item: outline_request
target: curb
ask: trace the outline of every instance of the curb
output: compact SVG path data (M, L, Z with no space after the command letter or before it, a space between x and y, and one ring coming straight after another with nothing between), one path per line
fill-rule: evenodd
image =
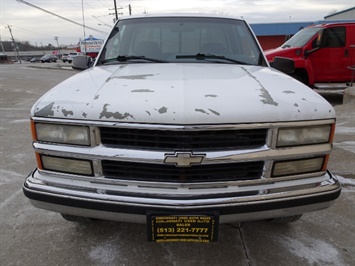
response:
M355 106L355 86L351 86L353 87L349 87L344 90L343 103L344 104L354 104Z
M39 66L29 65L31 66L26 66L30 68L41 69L58 70L73 71L77 71L70 66L72 65L66 66L59 65L53 66Z

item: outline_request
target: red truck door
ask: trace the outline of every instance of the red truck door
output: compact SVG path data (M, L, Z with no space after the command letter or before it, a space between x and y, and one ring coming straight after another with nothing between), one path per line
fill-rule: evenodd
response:
M310 54L308 58L312 64L314 72L314 82L343 82L350 81L351 77L351 71L347 67L354 64L353 48L350 47L349 39L351 39L349 29L345 26L337 26L329 28L325 28L323 32L319 35L321 48L313 53Z

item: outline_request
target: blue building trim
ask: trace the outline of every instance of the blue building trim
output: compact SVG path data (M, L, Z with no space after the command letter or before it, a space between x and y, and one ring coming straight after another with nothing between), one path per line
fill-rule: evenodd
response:
M291 23L293 22L289 23L272 23L252 24L250 25L254 32L256 36L269 36L288 35L293 35L301 29L310 25L315 24L312 22L297 22Z

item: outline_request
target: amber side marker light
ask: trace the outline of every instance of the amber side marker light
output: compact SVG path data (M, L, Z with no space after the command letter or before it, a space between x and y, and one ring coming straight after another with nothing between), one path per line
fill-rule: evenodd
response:
M322 171L327 171L327 167L330 155L329 154L325 156L324 159L323 164Z
M334 122L331 126L331 130L329 138L329 143L332 144L334 139L335 131L336 124ZM326 154L328 155L325 155L323 164L322 171L327 171L328 168L327 167L329 161L330 155L331 154Z
M336 125L334 122L331 126L331 130L330 134L329 141L332 145L334 137L335 133L335 129Z
M37 164L38 169L43 170L43 166L41 158L39 153L35 153Z
M37 137L35 125L35 123L31 118L30 122L30 126L32 138L33 141L37 141Z
M32 138L33 141L37 141L37 136L36 132L35 123L32 118L30 121L30 126ZM41 159L39 154L37 153L35 153L36 160L38 169L43 170L43 167Z

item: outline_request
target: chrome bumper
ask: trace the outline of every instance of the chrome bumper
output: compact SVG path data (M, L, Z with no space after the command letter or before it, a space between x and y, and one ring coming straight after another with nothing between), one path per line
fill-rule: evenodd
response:
M89 188L83 183L77 182L73 184L67 183L62 185L44 181L43 175L34 169L26 179L23 189L24 193L30 200L33 205L40 208L65 214L118 221L140 223L146 223L146 213L150 211L191 214L212 211L220 213L219 219L221 223L228 223L242 221L259 220L294 215L319 210L329 207L340 194L341 188L337 179L329 171L320 177L312 178L319 181L313 187L285 190L270 189L268 193L260 193L256 195L242 196L232 196L228 195L216 197L189 198L180 194L170 195L166 199L160 195L155 197L151 190L149 196L139 193L121 193L111 190L108 186L106 190ZM265 191L266 185L260 185L253 188L255 190Z

